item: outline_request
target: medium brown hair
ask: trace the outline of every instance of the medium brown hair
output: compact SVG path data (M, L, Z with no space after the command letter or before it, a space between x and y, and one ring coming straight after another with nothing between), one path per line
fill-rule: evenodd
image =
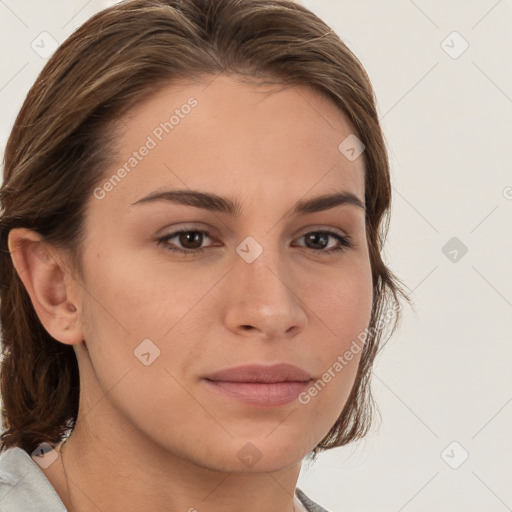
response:
M4 179L0 192L0 315L3 358L0 369L3 423L0 451L17 445L30 453L43 441L56 446L74 426L78 415L80 386L79 371L73 347L57 341L42 327L28 294L13 265L7 243L9 230L23 226L41 234L47 243L70 253L76 274L82 275L81 257L84 238L85 205L116 155L116 131L121 115L170 83L221 73L234 74L247 80L271 80L280 84L310 86L331 99L348 118L364 145L366 226L373 283L373 300L371 318L354 385L339 419L312 452L313 459L320 451L347 444L368 434L375 406L370 389L371 368L385 333L395 331L400 315L399 295L409 300L400 282L382 261L381 252L388 228L391 193L388 158L376 110L373 89L363 66L329 26L308 10L290 0L137 0L122 2L93 16L67 39L50 58L27 95L8 140L4 158ZM382 325L383 315L393 310L392 317Z

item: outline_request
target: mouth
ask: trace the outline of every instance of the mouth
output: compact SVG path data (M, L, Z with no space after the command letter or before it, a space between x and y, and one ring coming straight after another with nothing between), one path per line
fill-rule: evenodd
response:
M245 365L221 370L203 378L209 389L226 397L240 401L252 406L263 407L274 407L287 404L294 401L300 393L304 391L313 379L310 374L296 366L286 363L282 363L269 366L261 365Z

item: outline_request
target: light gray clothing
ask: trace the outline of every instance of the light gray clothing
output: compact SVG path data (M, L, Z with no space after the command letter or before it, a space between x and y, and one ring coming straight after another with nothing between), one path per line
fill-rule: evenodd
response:
M0 453L0 512L68 512L52 485L38 465L24 449L17 447L12 447ZM296 495L309 512L328 512L305 495L297 486Z

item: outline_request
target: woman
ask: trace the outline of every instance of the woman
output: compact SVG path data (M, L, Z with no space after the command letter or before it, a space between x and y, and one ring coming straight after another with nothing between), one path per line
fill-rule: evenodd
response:
M1 316L3 347L1 386L4 420L0 464L1 510L167 510L324 511L296 486L303 458L363 438L371 423L370 371L386 329L397 325L401 284L380 259L391 192L388 161L369 79L358 60L325 23L303 7L287 0L135 0L120 3L95 15L65 41L47 63L25 100L7 144L1 196Z

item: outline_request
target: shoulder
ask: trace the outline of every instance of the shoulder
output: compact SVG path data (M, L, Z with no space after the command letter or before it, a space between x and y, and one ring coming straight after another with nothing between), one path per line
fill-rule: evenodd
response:
M19 512L28 510L40 512L68 512L50 482L25 450L18 447L12 447L0 453L0 511L5 512Z
M295 493L308 512L330 512L316 503L307 496L300 488L296 487Z

